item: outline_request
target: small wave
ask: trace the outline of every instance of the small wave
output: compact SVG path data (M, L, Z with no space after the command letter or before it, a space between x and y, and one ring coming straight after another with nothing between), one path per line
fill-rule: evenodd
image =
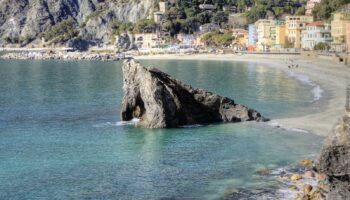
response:
M310 80L310 78L306 75L301 74L290 71L289 70L289 75L294 78L301 82L302 83L309 85L313 87L312 92L312 93L314 97L313 102L320 100L322 97L323 90L322 90L320 86Z
M268 125L276 128L280 128L282 126L276 121L271 121L267 123L269 124Z
M195 124L193 125L186 125L180 127L182 128L196 128L204 126L200 124Z
M136 125L140 120L136 118L135 118L130 121L120 121L115 124L117 126L121 126L132 125Z
M140 120L135 118L130 121L126 121L112 122L108 122L95 125L93 125L93 127L98 128L108 127L115 126L121 126L136 125Z
M323 91L319 85L317 85L312 91L312 92L314 95L314 101L317 101L321 99Z
M289 75L292 77L293 77L299 81L306 84L313 85L315 84L309 79L309 77L307 75L296 73L292 71L289 71Z
M271 121L267 124L270 126L276 128L280 128L284 130L289 131L304 133L310 133L307 131L302 129L296 128L287 128L280 124L276 121Z

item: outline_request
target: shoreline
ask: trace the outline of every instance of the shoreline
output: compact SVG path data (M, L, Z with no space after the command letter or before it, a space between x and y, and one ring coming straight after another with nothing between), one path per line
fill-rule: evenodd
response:
M254 55L233 55L227 54L223 55L203 54L196 54L192 55L162 55L140 56L136 56L133 58L140 60L155 60L159 59L164 60L196 60L231 61L254 62L264 66L277 68L287 73L291 70L287 69L286 59L293 59L295 64L297 64L301 67L292 69L294 72L308 77L309 81L321 87L324 95L317 101L326 101L326 105L323 106L319 112L310 113L302 116L273 119L272 121L278 124L282 128L293 130L303 130L320 136L325 137L329 134L333 126L344 112L346 86L350 83L350 69L343 64L333 62L329 60L321 59L314 60L304 59L300 56L278 56Z

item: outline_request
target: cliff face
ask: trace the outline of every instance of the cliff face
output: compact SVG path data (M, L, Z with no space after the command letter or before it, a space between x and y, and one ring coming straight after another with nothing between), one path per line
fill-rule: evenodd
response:
M22 40L26 38L35 39L39 38L41 34L54 25L65 19L72 18L77 23L81 38L85 38L102 40L104 42L108 40L111 32L110 27L114 20L135 22L137 20L148 16L154 7L155 0L73 0L0 0L0 45L4 40L9 38L17 40Z
M126 121L136 118L140 119L139 126L147 128L169 128L187 125L215 123L220 122L265 121L261 114L254 110L241 105L237 104L232 100L201 89L197 89L183 83L156 69L148 69L133 60L126 60L123 65L124 95L121 112L121 118Z
M350 198L350 193L350 116L344 116L334 128L330 135L328 137L325 146L323 147L319 161L319 165L318 167L321 172L327 175L330 189L327 199L345 200Z

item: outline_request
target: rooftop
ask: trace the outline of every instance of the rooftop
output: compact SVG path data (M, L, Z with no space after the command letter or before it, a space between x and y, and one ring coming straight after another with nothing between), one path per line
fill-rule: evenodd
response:
M309 23L305 26L324 26L325 22L324 24L324 21L315 21L310 23Z

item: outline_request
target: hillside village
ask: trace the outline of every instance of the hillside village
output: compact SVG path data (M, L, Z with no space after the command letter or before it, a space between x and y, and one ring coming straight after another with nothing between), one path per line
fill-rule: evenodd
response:
M16 47L37 48L50 47L54 48L63 46L79 50L96 49L107 49L120 52L134 50L145 53L150 52L176 52L182 50L193 52L203 49L213 48L217 49L228 49L236 51L261 52L272 52L310 50L315 50L335 52L350 52L350 5L348 0L339 0L335 1L327 0L295 0L261 1L241 0L233 1L227 0L219 1L192 1L162 0L156 3L153 10L146 17L135 22L112 21L110 26L106 26L104 34L92 35L89 31L85 27L93 20L101 21L105 18L99 18L104 8L109 6L109 1L99 0L100 8L96 10L86 17L82 23L77 24L76 20L69 18L58 23L43 33L40 40L35 40L24 43L21 39L6 38L3 47ZM334 7L324 7L332 4Z
M321 0L309 0L306 5L305 15L287 15L282 18L278 19L271 17L267 19L258 19L256 22L248 24L247 27L230 28L226 28L217 23L207 23L200 26L198 31L191 34L180 33L176 35L176 44L182 47L191 47L196 48L212 46L211 47L231 48L237 51L256 51L261 52L280 51L285 49L302 50L325 50L335 52L348 52L350 45L350 5L346 5L332 14L331 20L316 20L312 14L316 5L321 3ZM158 31L135 34L136 44L140 49L145 49L163 47L168 44L167 37L171 33L160 30ZM165 14L171 7L171 2L159 2L159 11L154 13L154 23L161 24ZM228 22L234 21L241 16L234 6L223 6L223 10L232 12L229 16ZM209 12L214 8L214 4L201 4L199 7ZM246 7L247 11L252 7ZM222 37L213 38L218 35Z

